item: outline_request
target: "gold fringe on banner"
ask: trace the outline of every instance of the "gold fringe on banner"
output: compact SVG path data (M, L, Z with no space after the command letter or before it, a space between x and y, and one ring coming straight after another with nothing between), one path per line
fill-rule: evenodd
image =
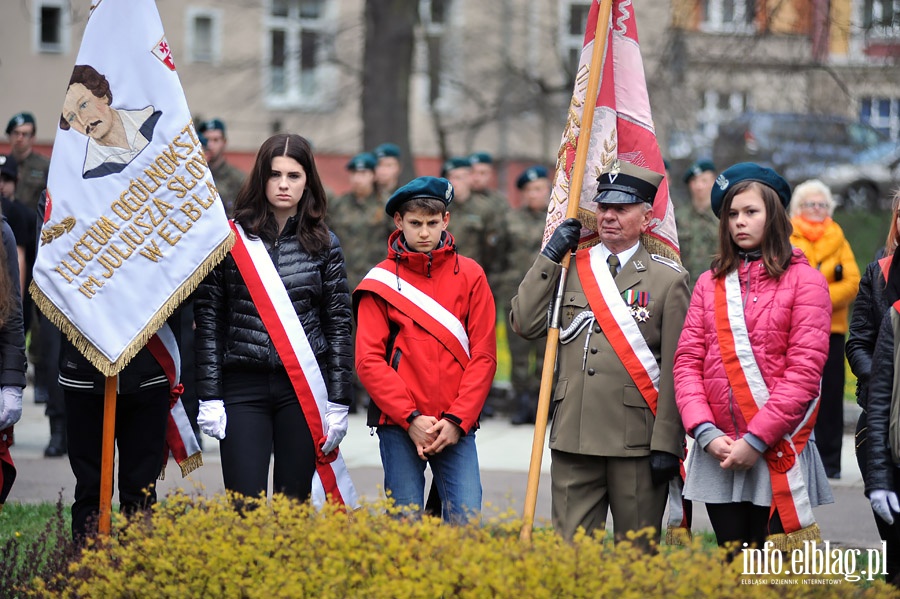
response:
M183 477L189 476L189 474L203 465L202 456L202 452L198 452L184 459L179 465ZM165 480L166 463L164 464L158 477L158 480Z
M805 528L789 533L779 533L767 536L766 541L770 541L774 544L774 548L783 552L789 552L799 548L803 548L803 542L808 541L821 542L821 534L820 529L817 523L813 524Z
M42 291L33 279L29 287L29 292L40 311L65 334L75 347L106 377L116 376L146 344L172 314L177 307L189 296L212 269L227 255L235 241L234 233L230 231L228 236L207 258L156 313L147 325L125 349L116 361L112 362L95 346L83 334Z
M668 526L666 532L665 543L668 545L686 546L691 544L692 539L692 534L690 529L684 527Z

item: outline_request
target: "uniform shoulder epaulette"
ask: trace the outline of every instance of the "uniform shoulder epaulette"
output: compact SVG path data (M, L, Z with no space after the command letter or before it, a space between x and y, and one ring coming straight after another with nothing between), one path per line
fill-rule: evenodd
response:
M663 264L668 266L677 272L682 273L683 267L676 262L668 257L656 254L651 254L651 258L652 260Z

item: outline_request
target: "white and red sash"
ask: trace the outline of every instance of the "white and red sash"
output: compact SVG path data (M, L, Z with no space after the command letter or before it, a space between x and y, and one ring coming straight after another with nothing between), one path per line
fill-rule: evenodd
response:
M716 281L715 296L715 316L717 337L721 350L724 367L734 396L746 422L750 422L770 397L768 388L754 356L745 320L738 273L734 271ZM797 539L805 534L819 536L800 462L797 457L804 449L812 431L820 399L816 397L811 402L803 419L793 432L786 435L764 453L770 475L773 499L770 514L778 511L785 533Z
M656 416L659 392L660 369L656 360L618 289L607 264L603 259L599 245L595 245L587 252L576 252L576 265L580 281L594 316L616 354L637 386L653 415ZM668 492L669 519L667 525L667 543L684 542L689 536L689 525L684 507L682 494L685 471L683 458L680 469L680 476L670 481Z
M657 409L660 373L659 366L631 313L620 294L606 262L602 259L599 245L595 245L587 252L576 252L576 263L580 282L597 321L619 359L623 364L655 416Z
M164 479L165 467L170 451L184 476L203 465L200 445L192 428L181 399L184 387L180 384L181 370L181 362L180 353L175 336L167 322L148 341L147 348L163 369L170 386L170 406L166 434L165 460L159 478Z
M311 433L316 451L316 471L313 480L311 501L319 508L330 498L335 503L355 508L358 504L357 495L339 448L328 454L323 454L321 449L326 437L324 422L328 396L326 384L299 318L294 309L282 280L260 239L250 239L240 225L231 221L231 226L237 235L231 254L247 286L254 304L290 378Z
M364 277L357 289L372 292L411 318L426 330L450 351L464 369L471 358L469 340L465 327L458 318L433 298L416 287L410 282L383 268L376 266Z

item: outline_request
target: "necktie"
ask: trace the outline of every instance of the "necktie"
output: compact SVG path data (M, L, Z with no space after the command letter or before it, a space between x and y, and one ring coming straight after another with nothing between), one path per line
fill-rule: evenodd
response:
M614 279L617 274L620 263L618 257L614 254L610 254L607 260L610 272L610 273Z

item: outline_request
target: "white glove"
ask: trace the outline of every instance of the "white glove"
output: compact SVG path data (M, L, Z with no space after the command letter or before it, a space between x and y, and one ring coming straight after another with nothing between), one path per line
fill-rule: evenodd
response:
M888 524L893 524L894 520L892 512L900 512L900 502L897 495L892 491L877 489L870 492L869 498L873 511L884 521Z
M5 429L15 424L21 418L23 407L22 397L23 395L23 388L15 386L5 386L0 388L0 430Z
M211 437L221 440L225 438L227 417L223 400L217 399L210 399L199 402L199 413L197 419L198 426L202 432Z
M349 425L349 406L328 401L325 415L326 435L326 439L321 451L325 454L331 453L340 443L347 433Z

